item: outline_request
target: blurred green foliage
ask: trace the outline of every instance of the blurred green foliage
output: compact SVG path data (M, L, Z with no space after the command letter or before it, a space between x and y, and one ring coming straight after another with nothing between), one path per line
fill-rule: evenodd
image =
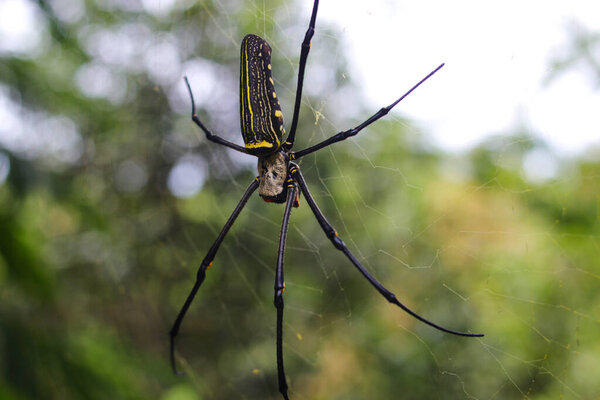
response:
M189 119L190 105L181 76L188 73L200 107L199 114L214 131L240 143L237 109L238 44L245 33L254 32L267 37L274 49L273 70L284 110L292 109L299 46L308 20L295 3L271 1L265 4L227 0L176 3L165 15L145 11L138 2L101 0L72 3L85 7L77 19L65 12L68 2L40 2L36 6L43 38L36 52L0 54L0 95L13 108L28 140L1 141L0 154L10 170L0 189L0 399L276 399L275 310L271 300L279 226L283 208L252 198L230 233L182 327L177 350L187 377L174 377L168 363L168 331L193 282L197 266L254 174L254 162L207 142ZM585 399L598 397L597 372L600 368L599 279L600 164L597 157L560 161L559 173L550 180L532 180L525 166L533 151L551 157L551 151L530 133L517 132L490 139L465 155L441 154L408 122L391 115L355 138L302 159L301 165L318 204L365 266L403 301L425 317L451 328L486 332L483 340L450 337L421 324L384 301L328 242L304 202L292 215L286 258L285 360L293 399L439 399L478 398ZM350 81L336 32L319 22L307 73L307 94L301 115L298 149L364 120L374 110L363 110ZM183 177L200 179L201 190L189 197L174 197L171 183L177 166L195 167ZM310 87L311 68L334 77ZM355 108L351 116L336 111Z

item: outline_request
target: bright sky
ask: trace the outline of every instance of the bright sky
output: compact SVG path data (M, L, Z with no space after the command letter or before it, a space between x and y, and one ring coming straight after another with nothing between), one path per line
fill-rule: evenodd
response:
M568 29L575 21L590 30L600 31L600 2L588 0L551 1L535 0L507 0L500 2L469 0L442 1L438 0L405 1L373 0L366 2L350 2L342 0L320 0L319 19L339 26L342 41L351 45L348 60L355 64L354 79L363 83L365 94L375 110L388 103L442 62L447 64L435 77L399 105L402 114L413 119L445 149L456 150L467 148L482 140L485 135L510 132L519 127L524 127L550 142L554 149L563 154L579 153L593 144L600 145L600 88L592 73L580 66L544 86L542 81L549 76L550 60L567 54ZM313 2L306 1L307 14Z
M364 92L374 111L391 102L441 62L447 65L434 77L398 106L398 112L412 119L445 150L462 150L476 144L487 135L513 132L520 126L544 138L561 154L579 154L593 144L600 145L600 91L596 79L590 72L579 65L544 87L543 82L551 72L548 67L553 59L566 55L569 29L575 22L591 30L600 31L600 1L586 0L540 0L495 2L476 0L456 0L451 2L438 0L371 0L367 2L340 0L321 0L317 25L326 21L342 45L348 45L347 58L350 62L350 73L355 82L362 84ZM32 55L42 47L45 25L39 9L30 0L0 0L0 51ZM71 13L59 16L65 20L77 20L85 12L82 1L66 0L52 0L53 5L71 2L71 7L56 8ZM176 3L172 0L143 0L144 7L150 12L160 11L165 15ZM304 0L305 11L301 17L308 21L312 0Z

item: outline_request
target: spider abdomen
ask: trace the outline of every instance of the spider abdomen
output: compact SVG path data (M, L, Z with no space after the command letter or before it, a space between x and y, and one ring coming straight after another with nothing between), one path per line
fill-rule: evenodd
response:
M274 83L271 72L271 48L267 41L256 35L249 34L244 37L241 47L240 74L240 112L242 136L245 143L245 147L250 154L261 156L271 154L277 151L281 145L282 138L285 132L283 124L283 114L274 87Z

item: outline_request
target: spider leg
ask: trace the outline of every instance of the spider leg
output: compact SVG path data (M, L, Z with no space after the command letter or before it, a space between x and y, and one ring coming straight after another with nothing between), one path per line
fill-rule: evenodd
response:
M287 392L288 388L284 368L282 343L283 321L283 311L284 307L283 294L285 290L284 275L283 269L285 248L288 225L292 208L296 200L296 196L297 188L291 180L288 183L288 189L286 205L283 217L278 252L274 290L275 290L274 299L274 304L277 310L276 345L277 360L278 382L279 391L283 396L285 400L289 399Z
M192 107L192 119L195 124L200 127L205 134L208 140L218 144L223 145L232 149L243 153L248 155L248 152L245 147L235 144L220 137L214 134L202 123L197 114L196 111L195 103L191 88L187 77L184 77L185 82L191 99Z
M297 152L293 153L292 159L297 159L303 156L321 149L337 142L342 141L359 133L363 129L388 114L391 109L392 109L401 101L419 86L423 83L444 66L444 64L441 64L421 80L394 102L387 106L382 108L368 119L354 128L340 132L329 138L317 144Z
M211 267L214 258L218 250L226 235L247 202L249 198L258 187L259 182L257 177L248 187L237 205L222 229L203 260L197 272L196 279L193 287L179 313L170 331L170 358L173 371L177 374L179 374L176 367L175 356L175 337L177 336L180 326L185 315L205 278L206 270Z
M290 150L293 146L295 139L295 135L297 127L301 102L305 69L308 56L311 44L310 42L314 34L319 0L315 0L309 25L302 44L299 65L298 78L294 109L292 121L289 134L286 141L283 146L284 151Z
M398 300L394 294L387 289L372 276L360 263L350 251L344 242L339 238L338 234L326 219L314 200L298 167L294 164L291 170L292 176L299 186L301 190L322 229L326 235L331 241L335 248L343 252L359 271L371 284L377 291L391 303L396 305L415 318L441 331L459 336L476 337L481 337L485 335L478 333L466 333L448 329L428 320L414 312Z

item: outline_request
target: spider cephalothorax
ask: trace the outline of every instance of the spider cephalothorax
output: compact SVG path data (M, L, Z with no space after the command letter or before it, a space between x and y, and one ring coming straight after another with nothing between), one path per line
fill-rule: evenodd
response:
M289 399L283 363L283 293L285 288L283 270L283 261L288 225L292 208L298 206L298 193L302 193L321 228L336 249L341 251L370 284L387 300L419 320L441 331L459 336L480 337L484 334L461 332L445 328L417 314L402 303L367 271L351 252L322 213L311 194L298 165L293 161L318 150L357 134L363 129L384 116L396 105L417 87L439 70L443 63L422 79L403 95L388 106L382 108L364 122L351 129L340 132L321 142L293 153L293 148L301 100L305 67L315 26L318 4L318 0L314 0L310 23L301 47L297 87L290 133L283 143L284 129L282 112L274 87L274 83L271 73L271 48L265 40L255 35L248 35L242 40L240 70L240 112L242 136L246 146L240 146L213 134L201 121L196 113L194 100L189 83L185 78L192 102L192 119L204 132L208 140L240 152L258 157L258 175L250 184L200 265L194 285L170 330L170 348L172 368L176 371L174 344L182 321L189 307L205 278L206 273L227 233L250 197L258 189L259 194L266 202L285 203L275 272L274 303L277 310L276 335L276 347L279 390L285 400Z
M270 155L258 157L258 180L259 182L258 193L266 202L283 203L286 201L287 190L289 177L288 173L289 167L289 157L283 150Z

